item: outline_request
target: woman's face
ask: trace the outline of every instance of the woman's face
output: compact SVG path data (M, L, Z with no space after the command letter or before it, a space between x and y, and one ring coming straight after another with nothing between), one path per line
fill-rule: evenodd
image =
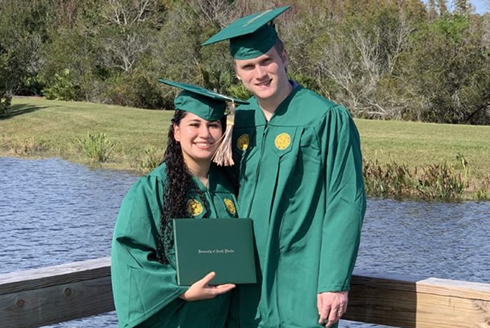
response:
M192 162L197 163L204 161L210 161L216 150L219 144L219 141L223 133L222 126L220 121L207 121L192 113L187 113L181 120L179 125L174 125L174 137L176 141L180 143L185 161L188 165Z

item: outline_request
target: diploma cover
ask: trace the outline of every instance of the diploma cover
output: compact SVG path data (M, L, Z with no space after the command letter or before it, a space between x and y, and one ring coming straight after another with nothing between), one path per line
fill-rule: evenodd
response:
M179 285L188 286L201 279L212 271L216 272L216 277L210 283L214 285L218 284L231 283L237 284L256 283L256 272L254 252L254 243L251 219L174 219L174 238L177 274L177 281Z

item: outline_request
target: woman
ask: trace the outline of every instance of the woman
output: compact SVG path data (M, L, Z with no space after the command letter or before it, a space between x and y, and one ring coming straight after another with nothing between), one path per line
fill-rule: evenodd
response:
M211 273L189 287L177 285L171 220L181 218L236 218L236 201L231 184L211 161L223 135L226 101L231 99L195 86L160 80L164 83L185 89L174 101L176 109L168 135L168 144L163 163L152 172L135 183L131 188L122 203L115 228L112 250L112 281L115 304L120 327L218 328L224 327L229 303L229 291L235 287L231 284L208 286L215 274Z

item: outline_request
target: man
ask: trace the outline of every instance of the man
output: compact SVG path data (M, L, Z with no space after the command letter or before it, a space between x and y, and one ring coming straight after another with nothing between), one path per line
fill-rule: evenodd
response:
M293 328L333 327L346 310L350 280L358 249L362 222L365 210L365 196L362 174L362 159L358 132L347 110L288 79L287 73L288 57L276 32L268 23L290 7L283 7L239 19L208 40L203 45L230 39L230 51L233 57L236 76L253 95L248 104L237 108L233 137L233 149L238 171L240 216L254 219L254 230L261 275L259 285L239 285L234 306L230 314L230 327Z

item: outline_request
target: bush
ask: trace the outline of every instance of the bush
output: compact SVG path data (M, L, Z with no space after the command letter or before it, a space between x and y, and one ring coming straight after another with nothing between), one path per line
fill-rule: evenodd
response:
M162 162L163 158L164 151L162 149L158 149L152 146L149 146L145 148L144 153L141 159L140 158L139 170L146 174L154 169Z
M446 163L441 164L434 164L422 169L422 173L419 178L416 187L422 198L448 200L460 198L464 190L469 185L461 174L456 174L453 168Z
M80 86L76 85L72 79L69 69L64 69L60 74L56 73L54 77L54 81L49 85L42 90L43 94L47 99L54 100L63 100L67 101L74 100L78 100L81 98L80 93Z
M105 133L92 134L88 133L83 139L77 139L85 156L86 156L94 162L106 162L108 159L110 154L114 148L115 144L110 141L107 137Z
M393 196L398 198L411 197L425 199L437 199L446 201L460 199L464 190L468 187L467 172L467 162L462 155L458 154L458 158L462 163L465 174L456 173L454 168L446 163L436 164L432 164L426 167L410 169L404 164L400 165L394 162L382 165L378 161L364 160L363 171L366 191L368 195L377 196ZM477 196L481 199L486 197L487 185L483 185L479 191Z
M0 117L6 115L10 107L11 103L11 96L5 92L2 94L1 90L0 93Z
M109 103L118 105L152 109L164 108L167 103L160 88L157 81L152 81L142 75L135 73L131 74L128 74L114 79L110 84L104 95Z
M252 96L251 95L249 91L244 87L242 83L238 83L240 84L234 84L230 86L227 90L227 94L232 97L244 100L245 100Z

